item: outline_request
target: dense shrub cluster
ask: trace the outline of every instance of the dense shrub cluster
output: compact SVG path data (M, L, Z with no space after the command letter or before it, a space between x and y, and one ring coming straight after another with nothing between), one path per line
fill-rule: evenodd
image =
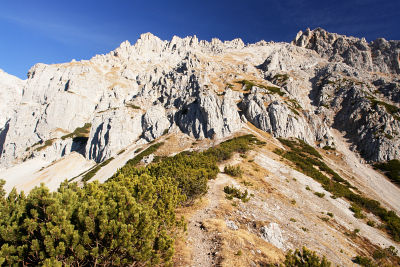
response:
M243 193L240 189L238 189L232 186L225 186L224 189L225 194L226 194L228 199L233 200L231 199L236 198L241 200L244 202L245 202L249 201L247 188Z
M19 194L14 189L7 197L3 189L4 181L0 181L0 265L91 266L95 265L108 266L120 265L151 266L170 263L173 255L174 235L184 227L183 219L176 218L175 209L188 199L192 199L207 192L207 180L215 178L219 170L216 163L230 158L234 152L245 153L254 144L260 143L252 136L248 135L229 140L203 152L185 152L139 169L135 167L141 159L157 150L161 143L152 145L131 160L103 185L96 182L86 184L83 188L79 188L76 183L63 183L57 192L51 192L43 185L32 190L29 195Z
M312 147L300 140L289 140L279 139L279 140L290 149L287 151L277 149L274 152L294 163L301 172L321 183L324 189L332 193L336 197L343 197L352 202L353 207L358 207L372 213L380 218L385 223L385 227L387 231L395 241L400 241L400 219L394 211L388 211L380 205L378 201L365 197L353 191L354 188L350 184L331 169L321 160L321 155ZM357 214L361 214L358 211Z
M300 266L315 267L327 267L331 266L331 262L328 261L325 257L324 255L322 259L316 254L316 252L310 250L305 247L304 246L300 252L297 248L295 252L291 251L291 250L286 254L286 258L284 263L286 267L296 267Z
M69 184L63 183L57 192L50 193L43 185L32 190L29 195L17 194L14 189L6 199L2 191L0 210L0 265L43 265L52 266L71 265L75 266L110 265L127 265L138 262L149 265L170 262L173 252L173 232L183 224L175 218L175 209L184 197L180 192L172 179L160 179L144 174L139 176L131 176L127 177L120 175L111 181L101 184L94 182L87 185L83 188L79 188L76 183Z
M224 168L224 172L229 175L235 177L241 177L243 173L243 172L240 167L241 166L236 166L226 165Z
M202 152L183 152L171 157L163 158L158 162L142 168L135 168L136 164L144 157L154 152L159 147L160 143L154 145L142 152L133 159L127 162L127 164L116 173L115 176L120 174L129 175L139 175L145 173L158 177L170 177L174 179L184 195L186 195L188 203L189 202L207 192L207 180L216 178L219 171L217 163L231 158L233 152L244 153L250 149L253 144L263 144L252 135L245 135L223 142L215 147L206 150Z

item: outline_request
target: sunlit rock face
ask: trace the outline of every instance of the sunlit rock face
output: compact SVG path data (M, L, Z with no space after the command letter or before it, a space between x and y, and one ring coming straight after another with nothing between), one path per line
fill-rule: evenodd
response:
M331 127L346 132L355 149L368 160L379 161L399 158L400 113L396 110L400 100L399 42L380 39L368 44L365 40L326 32L322 28L299 33L291 44L260 41L254 44L244 44L242 40L222 41L216 38L210 41L198 40L196 36L181 38L175 36L168 42L148 33L142 35L133 46L127 41L106 55L97 55L89 60L51 65L37 64L28 71L28 78L23 81L0 70L0 96L4 103L0 107L0 167L7 168L33 157L40 157L52 161L76 151L90 159L100 162L111 157L130 144L137 142L148 142L158 138L168 131L177 130L199 139L208 138L221 139L239 130L248 122L276 137L297 137L312 145L333 146Z

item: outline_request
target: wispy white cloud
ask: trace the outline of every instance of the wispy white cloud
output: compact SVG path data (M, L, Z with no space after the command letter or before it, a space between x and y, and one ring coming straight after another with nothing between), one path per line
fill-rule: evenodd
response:
M73 45L82 44L82 42L88 42L92 44L110 45L114 44L114 39L111 35L107 35L102 33L97 33L86 28L87 25L78 26L71 23L63 23L46 20L44 19L42 20L30 18L25 18L3 14L0 14L0 20L4 20L10 23L16 24L20 26L37 32L41 34L58 42L69 45Z

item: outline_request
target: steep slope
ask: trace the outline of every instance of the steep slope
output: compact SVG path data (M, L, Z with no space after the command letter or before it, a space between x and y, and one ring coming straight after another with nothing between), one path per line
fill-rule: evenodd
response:
M40 158L48 162L57 160L73 152L78 152L90 161L103 162L134 143L141 144L154 140L165 133L176 129L197 139L210 138L220 139L241 129L247 121L277 137L297 137L310 144L325 147L335 147L331 131L332 127L342 131L352 144L352 149L360 153L366 160L381 161L399 158L400 115L399 110L398 41L377 40L369 44L360 39L329 33L321 29L299 33L292 44L267 42L263 41L246 45L239 39L223 42L215 38L210 42L198 40L195 36L183 38L174 37L169 41L164 41L149 33L141 35L140 39L133 45L126 41L115 50L105 55L97 55L90 60L51 65L38 64L31 68L25 82L2 73L2 91L11 104L2 106L7 123L1 128L0 149L0 167L8 168L33 158ZM11 94L12 90L17 90L17 94Z

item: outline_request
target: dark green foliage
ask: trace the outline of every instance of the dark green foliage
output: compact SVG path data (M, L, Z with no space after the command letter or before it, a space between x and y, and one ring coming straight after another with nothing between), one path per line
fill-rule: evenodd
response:
M314 148L302 140L298 139L296 141L284 139L282 138L278 138L279 141L290 148L292 152L299 153L305 153L316 157L322 159L322 157L318 151Z
M216 163L231 157L234 152L244 153L254 144L258 143L254 136L249 135L236 138L222 143L218 146L203 152L181 153L173 157L163 159L159 162L139 169L135 167L139 159L154 152L162 144L154 144L129 162L104 184L96 182L86 184L82 189L75 183L63 183L57 192L52 193L43 185L32 190L28 197L22 193L18 195L15 188L6 199L3 188L4 182L0 180L0 265L9 265L24 266L28 265L67 266L158 266L171 264L172 256L174 252L174 238L177 232L182 230L184 223L176 218L175 209L188 198L193 198L207 191L207 180L215 178L219 171Z
M363 256L356 256L353 260L353 262L362 266L367 267L377 267L377 266L373 261L373 260L367 257Z
M241 200L244 202L245 202L249 201L247 188L244 192L243 192L236 188L232 186L225 186L224 189L225 194L227 194L227 198L230 199L236 198Z
M243 154L250 149L252 145L261 143L252 135L244 135L221 143L217 146L202 152L183 152L171 157L164 158L159 161L144 168L139 169L135 168L136 164L144 157L154 152L160 145L156 143L132 159L128 161L126 165L116 173L122 173L137 174L146 173L158 177L163 176L173 178L177 183L183 194L187 196L187 201L191 201L197 197L203 195L207 192L207 180L216 178L219 172L218 163L228 159L236 152Z
M243 172L240 167L241 166L234 166L228 165L224 167L224 172L229 175L235 177L241 177L243 173Z
M331 262L328 261L324 255L321 260L321 258L316 254L316 252L310 250L305 247L303 247L301 251L297 249L294 253L291 249L286 255L286 258L284 263L286 267L320 267L327 267L331 266Z
M165 264L170 262L173 254L174 232L182 227L183 223L175 218L175 209L184 197L180 192L172 179L160 179L144 174L140 176L125 176L121 174L109 182L102 184L96 182L88 184L83 188L79 188L76 183L69 184L63 183L57 192L50 193L48 189L43 185L32 190L28 197L22 193L18 195L14 189L7 198L1 197L0 214L0 264L22 266L31 265L64 266L91 266L95 265L108 266L149 265Z
M82 127L79 127L74 130L74 132L63 136L60 138L63 140L70 138L81 137L87 137L87 136L90 132L91 123L84 123L86 124Z
M318 192L314 192L315 195L321 198L322 198L326 195L324 193Z
M362 210L357 204L353 203L350 208L350 210L354 212L354 217L357 218L361 219L365 218L365 216L362 212Z
M380 218L385 224L385 229L394 241L400 241L400 217L393 211L388 211L380 205L378 201L365 197L353 191L350 183L342 178L322 161L319 153L315 149L310 149L308 145L304 145L305 143L299 140L296 141L292 140L278 139L291 150L287 151L277 150L273 151L279 154L283 157L294 163L301 172L321 183L325 190L332 193L334 197L342 197L350 201L354 206L372 213ZM360 213L354 213L356 214L362 216ZM324 171L328 176L321 172Z
M240 80L242 81L237 81L237 83L242 84L244 87L244 89L242 90L246 91L250 91L254 85L255 86L257 85L253 82L246 80Z
M382 170L389 179L394 183L398 185L400 185L400 161L396 159L392 160L391 160L385 163L378 163L373 166L376 168Z
M119 155L120 155L125 152L125 149L123 149L116 154Z
M327 145L322 148L325 150L337 150L335 148Z
M369 220L367 221L367 225L371 227L375 227L375 221Z
M93 168L89 171L82 177L82 181L85 182L89 181L101 168L105 166L115 158L111 157L105 161L99 164L98 164Z
M149 156L149 155L154 153L160 147L165 143L162 142L160 143L154 144L152 145L142 152L134 157L134 158L131 159L126 163L132 166L136 166L144 157ZM140 151L139 149L136 151L134 152Z

